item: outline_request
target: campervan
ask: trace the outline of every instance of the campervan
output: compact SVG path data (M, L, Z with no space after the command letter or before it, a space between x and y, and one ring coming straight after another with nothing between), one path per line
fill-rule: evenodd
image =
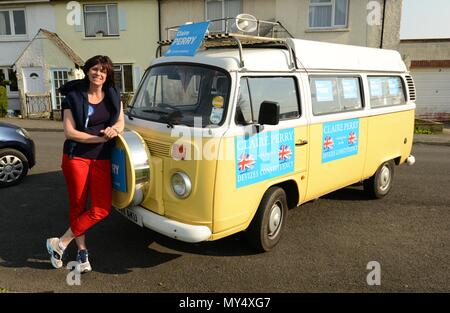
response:
M258 251L269 251L279 243L290 209L349 185L361 183L370 198L381 198L387 195L393 186L395 167L405 163L414 164L412 150L415 107L415 89L413 80L397 51L295 39L237 33L208 33L194 56L161 56L154 59L140 83L126 116L127 131L118 139L113 161L118 179L114 191L114 206L133 222L175 239L191 243L215 240L241 232ZM162 51L174 41L160 42Z

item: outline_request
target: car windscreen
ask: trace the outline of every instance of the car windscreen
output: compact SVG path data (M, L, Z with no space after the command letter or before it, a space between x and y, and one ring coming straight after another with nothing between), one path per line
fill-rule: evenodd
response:
M130 110L132 116L148 120L165 123L171 126L178 124L199 127L216 127L222 124L225 118L230 86L230 78L227 73L218 69L196 65L187 65L172 64L156 66L147 71Z

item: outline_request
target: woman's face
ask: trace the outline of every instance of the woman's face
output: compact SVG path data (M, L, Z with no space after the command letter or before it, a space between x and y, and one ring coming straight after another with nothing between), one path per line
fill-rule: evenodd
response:
M97 64L89 69L88 73L88 77L91 84L98 86L102 86L105 83L107 76L106 68L101 65L102 64Z

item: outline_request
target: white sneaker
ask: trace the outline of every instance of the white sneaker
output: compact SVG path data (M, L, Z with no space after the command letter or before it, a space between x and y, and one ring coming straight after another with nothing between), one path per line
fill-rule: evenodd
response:
M85 250L79 250L76 259L79 264L77 266L77 270L81 273L86 273L92 271L92 268L89 261L88 256L88 251L84 249Z
M61 268L63 265L62 257L64 252L59 246L59 238L54 237L56 238L48 238L46 242L46 244L47 250L51 257L50 256L51 263L54 268Z

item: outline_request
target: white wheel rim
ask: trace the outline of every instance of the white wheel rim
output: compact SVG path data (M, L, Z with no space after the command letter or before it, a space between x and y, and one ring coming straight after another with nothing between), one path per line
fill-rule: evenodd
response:
M282 220L282 213L281 204L277 201L272 207L270 212L269 219L269 234L267 234L271 237L276 236L280 228Z
M0 181L5 183L9 183L14 181L18 179L21 175L23 171L24 167L22 162L18 157L11 155L7 155L0 158Z
M380 175L380 185L379 187L381 191L386 191L389 187L391 180L391 172L388 166L384 165L381 170Z

